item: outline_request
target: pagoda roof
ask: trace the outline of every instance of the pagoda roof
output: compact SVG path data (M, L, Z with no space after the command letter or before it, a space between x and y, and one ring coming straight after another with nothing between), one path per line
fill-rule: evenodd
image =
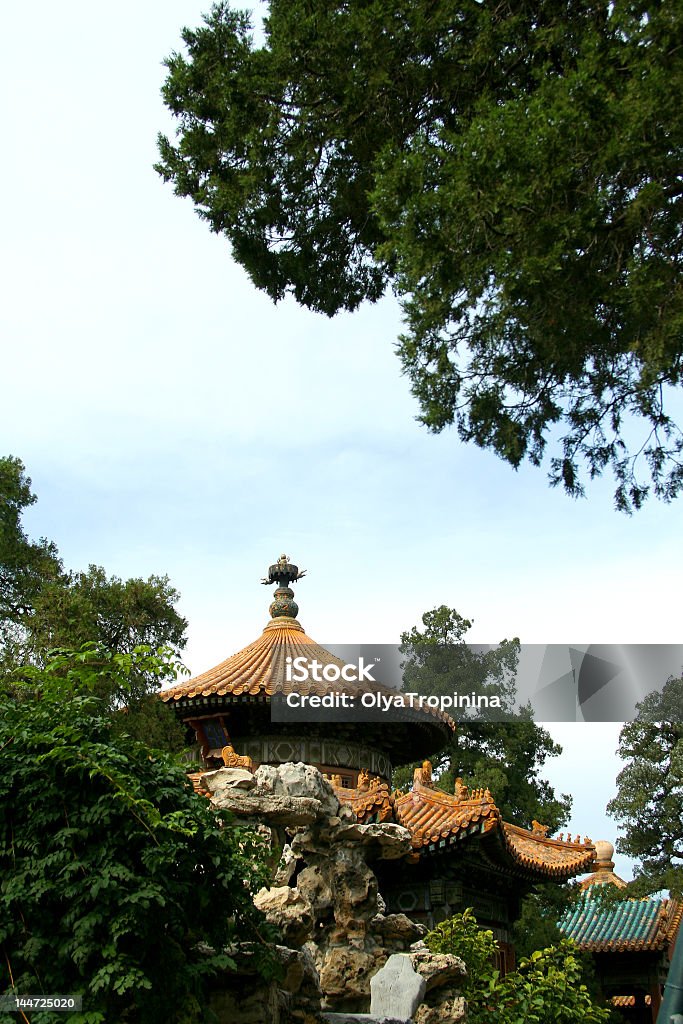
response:
M575 905L568 910L559 925L564 936L576 942L582 950L595 953L638 951L663 951L675 940L683 912L683 905L674 900L649 898L641 899L630 899L608 904L596 897L595 890L588 889L581 893Z
M333 664L343 668L344 662L310 638L296 618L282 616L269 621L258 639L207 671L184 682L161 692L161 699L168 703L200 697L219 696L271 698L276 691L286 694L294 691L322 695L330 690L330 683L310 680L304 683L289 682L286 678L287 657L295 658L302 656L309 660L316 659L323 665Z
M647 897L643 899L624 899L608 902L604 899L605 887L624 889L627 883L614 873L614 847L609 841L596 841L596 860L591 874L580 883L582 891L575 905L568 909L559 924L559 928L566 937L574 940L582 950L593 952L661 951L674 941L683 915L683 905L675 900Z
M595 848L590 841L551 839L546 836L547 829L535 823L531 831L505 822L488 789L468 790L460 785L458 795L447 793L434 787L431 777L431 767L426 761L422 768L416 770L412 789L407 792L389 792L388 786L377 779L367 779L364 785L356 789L341 788L332 781L337 797L351 807L359 821L393 821L409 829L415 856L435 854L475 835L483 837L480 848L483 858L495 869L534 881L569 879L588 870L595 859Z
M292 617L280 616L269 621L258 639L206 672L160 692L160 699L171 706L198 706L210 699L215 703L217 698L223 703L242 703L246 701L269 702L274 695L298 694L324 696L331 693L343 693L354 697L366 693L379 693L396 696L397 691L384 686L378 682L357 682L351 681L331 682L309 678L303 682L287 680L287 667L296 658L303 657L309 662L320 662L320 675L329 664L344 669L346 663L307 635L300 623ZM456 727L449 714L425 704L418 709L407 708L402 718L439 728L442 742Z

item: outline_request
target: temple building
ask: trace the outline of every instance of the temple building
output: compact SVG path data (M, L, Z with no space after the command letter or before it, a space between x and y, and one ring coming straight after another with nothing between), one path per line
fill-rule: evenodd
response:
M508 931L518 915L520 901L535 883L566 880L589 871L596 853L590 839L549 839L546 827L535 821L528 830L505 822L488 789L468 790L459 779L452 795L437 789L428 760L416 772L409 792L392 791L392 771L396 766L422 760L444 746L456 725L446 714L434 708L408 714L399 722L349 722L342 719L302 723L271 721L271 703L294 690L323 697L334 690L333 684L323 681L295 685L288 680L287 668L297 656L342 669L345 663L309 638L297 619L298 609L290 584L305 575L283 555L270 569L263 583L277 586L270 609L270 620L257 640L210 670L162 692L161 696L186 726L204 770L224 764L250 766L301 761L313 765L328 777L339 798L353 809L360 823L393 821L411 830L412 856L377 877L389 912L401 912L430 926L471 905L480 922L493 930L501 949L501 968L508 969L514 960ZM367 687L345 681L343 689L351 694Z
M592 874L581 882L582 893L577 903L569 909L560 924L560 929L565 936L575 941L584 952L591 954L600 988L629 1024L654 1024L660 1007L662 986L665 982L674 945L683 915L683 903L670 899L648 897L641 899L628 899L610 903L601 898L604 887L624 888L627 883L614 873L613 846L610 842L600 841L595 843L597 859Z

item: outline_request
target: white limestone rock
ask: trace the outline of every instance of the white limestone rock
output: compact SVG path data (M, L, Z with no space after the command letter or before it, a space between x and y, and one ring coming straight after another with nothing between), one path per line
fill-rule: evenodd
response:
M414 970L409 954L392 954L381 969L371 980L371 1014L380 1017L392 1017L405 1021L411 1020L424 997L426 990L426 981Z
M233 789L252 790L256 785L254 774L245 769L224 767L213 771L204 773L200 780L200 784L204 790L212 794L217 794L226 789Z
M288 886L295 872L299 858L297 857L289 844L285 844L282 850L281 857L273 877L273 887Z
M408 829L394 823L380 823L360 824L356 823L341 827L336 837L338 842L359 843L366 848L366 854L369 858L388 860L400 858L411 852L411 834Z
M328 817L339 816L340 804L331 785L317 769L302 762L289 762L275 766L263 765L254 773L258 787L277 795L285 795L291 797L313 798L320 802L323 814Z

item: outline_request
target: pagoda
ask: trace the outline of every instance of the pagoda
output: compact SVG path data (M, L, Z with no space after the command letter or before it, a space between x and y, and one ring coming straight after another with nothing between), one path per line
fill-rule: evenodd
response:
M456 726L446 714L429 709L405 716L404 721L393 721L389 730L383 722L350 722L329 716L326 722L271 722L272 701L296 690L301 694L323 696L333 688L328 682L312 680L299 685L287 680L287 665L300 656L320 663L323 672L328 665L343 669L346 663L308 637L297 618L299 610L290 584L306 575L283 554L261 582L267 585L278 584L270 608L270 618L260 638L205 673L162 692L161 697L187 727L189 736L195 735L195 748L205 766L222 765L227 746L258 765L301 761L312 765L347 789L354 789L363 770L389 785L394 767L420 759L444 745ZM349 694L385 689L346 681L338 688Z
M568 909L559 925L561 932L576 943L583 952L591 955L595 968L596 978L604 995L611 999L613 1005L628 1024L655 1024L662 999L661 995L683 915L683 904L674 899L652 897L606 901L602 895L605 888L624 889L627 883L614 872L613 845L606 841L597 841L594 871L580 883L582 891L576 903Z
M343 669L346 663L308 637L297 618L298 610L290 584L305 575L283 554L261 582L277 586L270 608L270 620L257 640L206 672L162 692L160 696L186 726L205 769L222 765L255 768L259 765L301 761L315 766L328 778L340 800L351 807L360 823L396 822L411 832L412 853L406 861L378 871L379 887L391 913L403 913L430 926L471 905L480 923L492 929L499 942L502 971L515 962L508 931L519 913L520 900L536 883L567 880L590 870L596 851L589 839L552 839L546 827L535 821L528 830L505 822L489 789L469 789L458 780L452 795L437 788L428 759L417 769L409 792L392 791L392 768L424 759L445 745L456 725L444 712L429 708L393 722L351 722L338 719L306 723L271 721L272 702L294 690L323 697L335 688L325 681L294 684L287 680L287 664L298 657ZM365 687L345 681L343 691L354 694Z

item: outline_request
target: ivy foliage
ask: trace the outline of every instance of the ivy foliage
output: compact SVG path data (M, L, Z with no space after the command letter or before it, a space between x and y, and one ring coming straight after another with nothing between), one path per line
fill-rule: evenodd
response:
M403 689L424 694L451 695L458 693L499 696L503 702L503 711L481 708L475 720L459 719L456 731L446 746L430 756L438 787L452 793L458 775L469 788L489 787L506 821L528 828L534 819L548 825L552 833L568 821L571 799L566 795L557 795L541 774L545 760L561 753L561 748L545 729L536 724L528 708L513 712L514 680L519 654L519 639L505 640L489 651L480 651L467 643L466 635L473 624L454 609L440 606L422 615L422 629L415 628L402 634L402 652L405 656ZM411 782L413 766L397 769L393 783L399 788ZM499 720L504 712L507 720Z
M73 1024L193 1024L209 1019L204 1008L208 980L219 971L235 967L228 948L236 938L253 942L257 964L267 973L269 930L251 897L267 880L266 852L259 837L232 824L227 814L212 812L208 800L194 793L185 774L170 758L115 730L105 702L95 694L105 681L125 689L128 680L142 671L162 681L176 676L172 652L139 648L125 655L92 648L76 653L61 653L43 668L28 666L0 687L0 991L21 994L83 994L83 1013L69 1016ZM30 1018L36 1024L59 1022L63 1015L37 1012ZM17 1019L0 1013L2 1024Z
M314 0L270 0L263 35L255 38L248 14L215 3L201 28L183 30L184 52L170 55L163 100L177 120L177 141L160 136L158 170L180 196L188 196L213 230L228 237L236 259L275 301L290 291L302 305L329 314L377 299L390 283L402 300L406 327L397 350L429 431L454 425L462 439L491 450L515 468L525 461L548 467L550 481L575 497L584 493L585 481L611 469L616 481L615 504L625 512L639 507L650 493L670 501L683 487L683 437L670 408L683 370L682 209L683 69L678 52L683 19L681 4L650 0L465 2L409 0L349 0L341 5Z
M473 1024L488 1024L492 1020L505 1024L575 1024L578 1020L588 1024L598 1024L611 1020L610 1010L596 1004L582 980L582 969L576 945L566 940L521 959L517 968L503 977L494 966L497 946L492 932L479 927L472 912L468 909L440 924L424 938L431 952L453 954L461 957L467 966L467 976L463 990L468 1006L468 1023Z

